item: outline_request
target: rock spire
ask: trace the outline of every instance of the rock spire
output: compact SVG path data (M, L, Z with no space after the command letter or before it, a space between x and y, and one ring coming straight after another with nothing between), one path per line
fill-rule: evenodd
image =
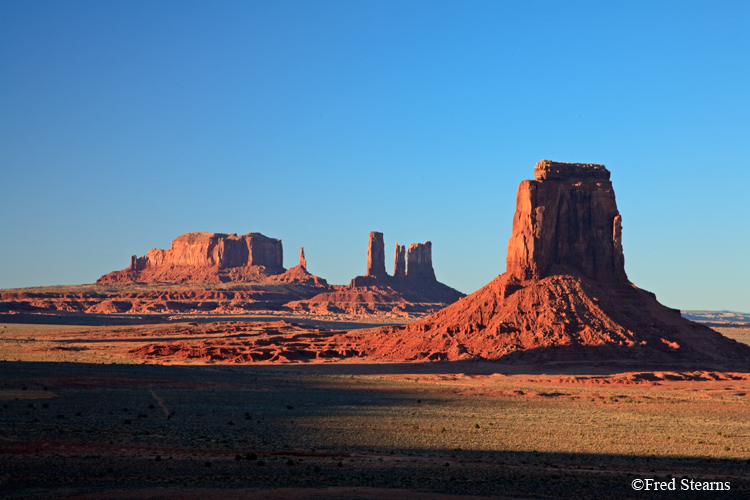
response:
M386 276L385 263L385 251L384 246L383 233L374 231L369 233L368 249L367 254L367 269L366 276Z
M404 279L406 272L406 262L405 258L406 252L404 245L399 245L397 241L395 245L394 260L394 278L399 279Z

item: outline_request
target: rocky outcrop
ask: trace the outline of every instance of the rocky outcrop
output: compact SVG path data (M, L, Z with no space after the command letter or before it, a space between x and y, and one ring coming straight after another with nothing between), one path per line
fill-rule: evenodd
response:
M201 232L185 233L176 238L169 249L152 249L143 257L132 256L129 268L102 276L97 282L104 283L141 281L146 282L213 282L236 281L257 281L271 275L284 272L283 263L283 249L281 240L270 238L258 233L248 233L243 235Z
M508 247L506 271L520 280L539 279L556 274L577 273L600 282L627 283L621 241L621 218L617 208L609 171L602 165L552 162L546 160L538 163L535 168L535 179L522 181L518 189L516 210L513 221L513 231Z
M727 338L708 328L683 318L679 311L661 305L653 294L632 285L625 274L621 240L621 219L607 169L601 165L543 161L535 166L535 179L522 182L519 187L512 235L509 241L506 272L473 294L424 319L402 328L385 329L364 337L363 354L380 360L438 360L483 359L526 364L552 364L606 362L611 367L621 364L631 370L670 366L683 368L750 369L750 347Z
M373 276L377 277L386 275L385 264L385 255L383 233L377 232L370 232L369 236L367 256L367 269L366 276Z
M436 280L432 263L432 244L429 240L424 243L412 243L409 247L406 253L406 276L407 280L432 281Z
M137 257L136 255L131 255L131 262L129 270L132 271L138 271L142 270L146 268L148 262L145 256L141 257Z
M259 233L250 233L240 236L233 234L198 232L183 234L173 241L170 250L152 249L147 253L145 267L183 266L228 268L248 266L264 266L270 268L283 268L283 252L281 240L269 238Z
M446 305L454 302L465 295L458 291L437 281L432 264L432 243L428 241L424 243L412 243L407 250L403 245L396 244L394 255L394 276L387 275L384 264L381 260L380 254L383 244L383 234L378 232L370 232L369 236L368 253L368 275L354 277L349 286L350 291L372 287L394 291L409 302L420 302Z
M128 268L106 274L96 281L102 287L89 297L78 297L54 292L41 298L15 294L0 303L0 312L46 314L54 311L75 314L86 313L169 314L196 313L243 314L267 312L383 315L403 317L420 317L439 310L463 295L459 292L438 282L432 272L432 280L406 279L407 253L403 245L398 248L396 258L400 279L394 278L385 272L383 234L375 232L369 234L368 251L368 275L355 278L351 285L329 285L326 280L308 273L304 247L300 247L299 264L287 270L282 267L283 252L280 240L269 238L259 233L242 235L217 233L186 233L175 239L168 250L152 249L144 257L132 256ZM419 251L412 251L412 275L427 263L432 271L430 251L419 244ZM213 293L217 289L229 290L233 293ZM188 292L172 292L185 288ZM136 290L137 298L128 290Z
M394 256L394 278L399 279L403 279L406 273L405 246L403 245L399 246L398 242L396 242Z

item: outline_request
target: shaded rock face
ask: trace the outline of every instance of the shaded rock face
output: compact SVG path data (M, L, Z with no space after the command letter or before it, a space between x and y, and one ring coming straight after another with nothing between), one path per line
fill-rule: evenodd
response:
M552 162L544 160L535 166L535 180L523 181L519 187L512 235L509 242L506 272L481 289L428 317L401 328L382 329L363 339L364 355L384 360L440 360L483 359L524 364L566 363L607 362L610 367L620 363L630 370L669 366L683 368L750 369L750 347L727 338L705 326L686 320L678 311L664 306L657 301L655 295L632 285L625 274L621 238L621 222L608 172L603 165Z
M385 264L385 254L383 234L379 232L370 232L369 236L367 256L367 269L366 276L382 276L386 275Z
M409 247L406 254L406 278L412 280L435 280L435 276L432 261L432 244L429 240L424 243L412 243Z
M399 245L396 241L394 256L394 278L399 279L404 279L406 272L406 264L405 255L406 253L404 245Z
M464 294L438 281L435 275L432 262L432 245L430 241L410 244L408 251L404 245L396 244L394 255L394 276L389 275L385 272L384 261L381 269L380 252L383 247L383 234L378 232L370 232L369 236L368 255L368 275L354 277L348 287L348 294L354 294L358 289L375 287L379 289L379 297L389 296L394 291L398 297L412 303L431 303L443 307L461 298ZM339 300L344 294L339 294L332 299ZM433 310L440 309L436 306Z
M522 181L519 186L517 197L517 206L513 221L513 231L508 247L506 271L519 280L538 279L557 274L576 272L601 282L627 283L621 240L621 218L617 208L609 171L602 165L552 162L545 160L535 166L535 179Z
M136 255L132 255L131 258L130 271L138 271L144 269L147 265L148 262L145 256L141 257L137 257Z

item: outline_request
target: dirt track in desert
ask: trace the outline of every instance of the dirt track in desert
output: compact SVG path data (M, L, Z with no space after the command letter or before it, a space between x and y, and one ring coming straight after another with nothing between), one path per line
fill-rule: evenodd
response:
M510 367L484 362L389 363L324 361L238 363L227 359L134 356L140 346L169 343L238 342L237 323L227 323L227 332L211 332L214 322L192 326L193 334L185 333L190 323L100 326L0 324L4 361L0 362L0 494L5 498L452 498L465 496L531 498L642 498L643 492L632 491L631 480L644 478L687 480L729 483L732 490L714 494L744 499L750 490L750 378L749 374L700 370L631 370L623 366ZM293 327L275 320L268 323L277 333L299 335L295 328L312 332L322 326Z

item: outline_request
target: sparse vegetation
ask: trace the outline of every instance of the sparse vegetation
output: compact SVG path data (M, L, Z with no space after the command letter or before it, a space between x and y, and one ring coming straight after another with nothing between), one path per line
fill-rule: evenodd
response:
M176 413L182 416L167 423L148 392L126 385L131 372L113 377L105 392L97 382L71 386L55 383L52 393L42 394L40 381L51 378L16 374L6 365L16 395L24 383L28 388L22 399L3 401L0 419L6 429L18 425L19 433L3 433L10 439L72 443L72 452L85 458L56 458L61 462L77 460L70 474L112 475L125 485L131 476L143 482L190 477L204 482L227 476L241 484L245 477L270 484L282 477L297 484L358 485L423 487L427 484L444 484L460 493L478 484L490 489L484 478L491 477L506 488L526 482L539 486L551 482L590 481L591 470L578 474L577 467L591 467L627 486L623 471L671 470L663 465L697 463L716 476L739 463L746 471L750 449L748 380L700 382L700 392L665 381L657 385L608 383L596 384L558 382L554 375L528 376L419 375L420 383L405 382L400 374L312 374L309 367L258 367L249 365L179 373L173 377L161 367L137 366L133 379L159 379L167 419ZM76 374L68 378L100 377L124 371L116 365L76 367L49 364L47 368ZM74 446L91 442L103 444L102 458L89 457ZM28 464L44 464L52 455L43 448L20 458ZM519 491L518 497L555 497L551 492ZM184 377L194 376L211 390L185 383ZM107 471L105 459L115 464L116 475ZM153 469L143 468L139 461L147 461ZM44 470L41 476L64 473ZM560 466L566 471L553 477ZM171 454L170 449L189 450ZM305 457L301 465L296 453ZM569 464L566 456L577 457Z

